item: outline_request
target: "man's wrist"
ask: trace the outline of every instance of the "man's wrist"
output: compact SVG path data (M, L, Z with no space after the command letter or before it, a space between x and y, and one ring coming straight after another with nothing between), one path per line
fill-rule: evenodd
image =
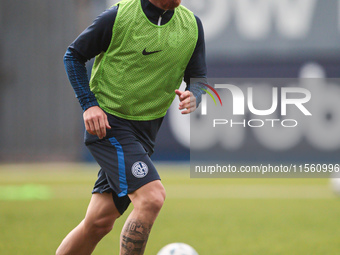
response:
M83 112L84 112L91 107L95 106L99 106L98 102L95 100L96 101L92 101L87 103L83 105L82 106Z

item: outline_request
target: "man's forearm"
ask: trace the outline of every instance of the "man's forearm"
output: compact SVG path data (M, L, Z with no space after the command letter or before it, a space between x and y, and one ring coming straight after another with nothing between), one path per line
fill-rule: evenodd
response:
M94 95L90 89L86 70L85 63L83 63L75 57L73 53L68 49L65 54L64 59L64 63L67 74L71 84L73 88L77 98L83 110L84 111L93 106L98 106L98 103Z

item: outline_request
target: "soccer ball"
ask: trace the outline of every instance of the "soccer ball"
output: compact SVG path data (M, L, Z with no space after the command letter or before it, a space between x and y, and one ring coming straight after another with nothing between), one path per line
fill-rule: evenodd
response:
M330 179L330 184L333 191L337 196L340 196L340 173L336 173L332 175Z
M171 243L162 248L157 254L158 255L198 255L198 254L190 245L183 243Z

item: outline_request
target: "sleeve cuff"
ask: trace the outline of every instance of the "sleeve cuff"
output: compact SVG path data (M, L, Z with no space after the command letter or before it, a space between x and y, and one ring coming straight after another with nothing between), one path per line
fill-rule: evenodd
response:
M81 105L83 110L83 112L84 112L91 107L95 106L99 106L98 102L96 101L98 100L94 100L94 101L89 102L83 105Z
M202 95L207 93L204 91L208 88L204 85L207 83L207 79L205 78L195 78L191 79L191 84L187 87L187 91L188 90L193 93L193 94L196 98L196 107L198 107L201 102Z

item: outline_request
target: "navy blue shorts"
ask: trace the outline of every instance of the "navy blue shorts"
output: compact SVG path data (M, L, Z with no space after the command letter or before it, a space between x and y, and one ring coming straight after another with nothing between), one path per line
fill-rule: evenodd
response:
M94 186L92 193L112 193L114 202L120 214L123 214L131 202L128 195L146 184L156 180L160 180L159 174L149 156L151 153L147 150L147 146L135 131L134 126L129 125L131 121L121 119L108 114L110 126L112 127L106 138L94 140L86 144L91 153L101 168L98 174L98 178Z

